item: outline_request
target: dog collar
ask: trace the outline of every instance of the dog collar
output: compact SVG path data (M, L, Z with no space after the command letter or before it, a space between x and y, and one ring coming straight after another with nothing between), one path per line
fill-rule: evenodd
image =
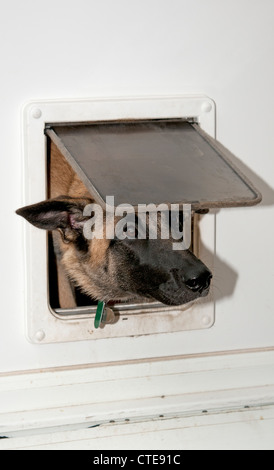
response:
M94 321L94 325L95 329L99 329L100 325L109 324L113 323L115 319L115 315L112 309L108 307L106 307L106 303L103 301L98 301L95 317Z
M105 302L101 301L98 301L95 317L94 324L94 326L96 329L99 328L100 325L103 319L104 314L105 310Z

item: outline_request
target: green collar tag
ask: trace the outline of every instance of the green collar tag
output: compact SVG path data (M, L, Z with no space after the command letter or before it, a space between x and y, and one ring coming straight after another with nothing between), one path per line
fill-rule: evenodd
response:
M99 328L99 327L102 322L104 318L105 306L105 302L103 301L98 301L97 309L96 311L94 323L94 326L96 329Z

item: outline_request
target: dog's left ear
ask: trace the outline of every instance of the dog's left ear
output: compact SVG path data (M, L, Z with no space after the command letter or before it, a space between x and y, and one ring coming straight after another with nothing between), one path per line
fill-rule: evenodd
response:
M51 199L35 204L18 209L16 213L24 218L33 225L38 228L52 231L57 229L62 231L64 240L72 241L77 233L82 232L84 223L89 219L83 216L83 211L86 205L91 203L92 201L88 199L72 198L66 196L62 197L62 196L55 199Z

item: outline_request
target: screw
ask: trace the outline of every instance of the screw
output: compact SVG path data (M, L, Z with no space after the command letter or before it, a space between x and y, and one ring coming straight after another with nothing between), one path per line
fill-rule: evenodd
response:
M38 107L33 107L31 110L31 116L35 119L40 119L42 115L42 113L41 109L37 108Z
M201 107L202 112L207 113L211 112L212 110L212 104L209 102L204 102Z
M211 319L209 315L204 315L202 318L202 322L204 326L208 326L211 322Z
M45 337L46 335L44 331L45 330L38 330L35 334L34 338L37 342L41 342Z

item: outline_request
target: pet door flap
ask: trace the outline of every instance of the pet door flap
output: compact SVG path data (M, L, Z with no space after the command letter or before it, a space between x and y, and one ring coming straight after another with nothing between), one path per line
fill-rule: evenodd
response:
M251 183L230 161L230 152L207 134L196 124L183 120L172 120L158 120L90 123L86 124L60 125L55 124L47 126L45 133L56 145L86 186L97 203L106 208L107 196L114 196L114 205L131 204L136 210L139 204L191 204L193 209L214 208L255 205L260 202L261 196Z

